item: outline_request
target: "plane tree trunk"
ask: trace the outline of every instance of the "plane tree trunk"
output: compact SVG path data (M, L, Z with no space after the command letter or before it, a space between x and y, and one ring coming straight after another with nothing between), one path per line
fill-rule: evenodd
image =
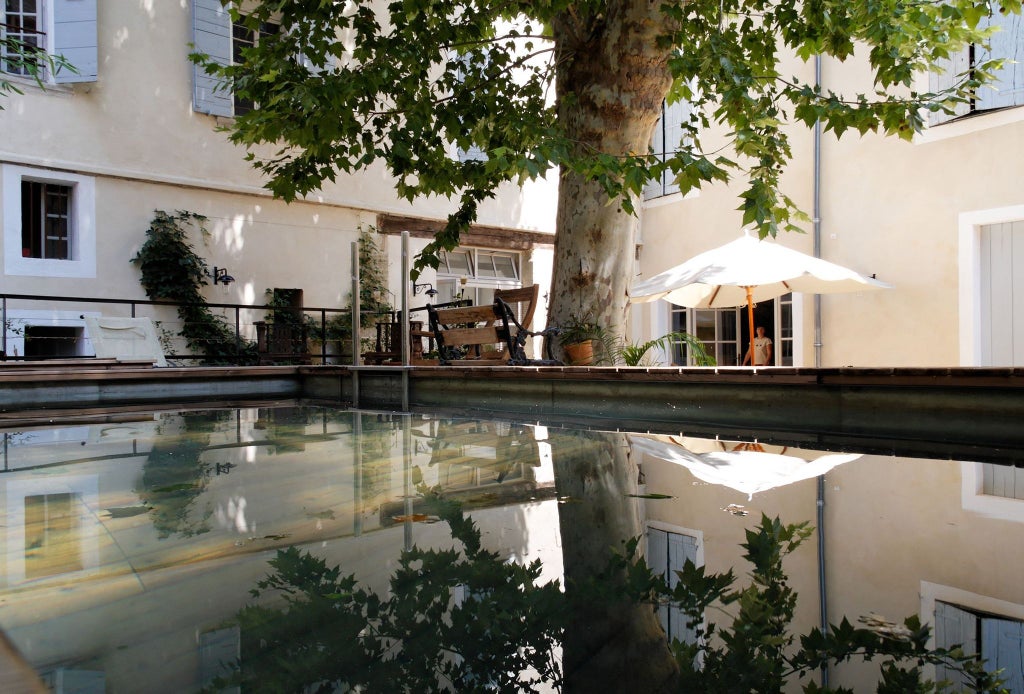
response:
M601 692L641 692L652 694L673 691L679 671L652 606L628 599L615 587L625 580L624 575L606 576L608 583L596 595L592 587L598 574L607 570L611 551L622 551L625 542L644 533L638 494L638 467L628 453L628 443L624 434L551 430L550 437L556 484L560 500L559 511L566 590L572 612L563 641L563 665L566 694Z
M665 34L665 21L659 9L660 3L643 0L621 0L604 4L600 15L580 16L571 6L552 24L556 42L558 117L570 139L580 148L616 157L646 153L671 80L667 65L669 50L659 46L658 37ZM551 325L565 324L571 314L588 314L612 335L624 334L628 287L633 274L637 217L622 210L620 201L610 201L602 184L564 167L561 172L554 263L549 319Z

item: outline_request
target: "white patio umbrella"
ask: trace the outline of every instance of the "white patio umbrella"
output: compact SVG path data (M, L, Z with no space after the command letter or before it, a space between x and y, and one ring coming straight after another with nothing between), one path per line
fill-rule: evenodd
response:
M633 449L685 467L697 478L708 483L726 486L748 495L748 500L755 493L816 477L841 464L860 458L862 454L832 454L815 451L781 448L778 453L768 451L758 444L741 444L715 448L723 442L672 437L631 435L629 439Z
M772 299L793 291L818 294L848 292L892 287L886 283L844 267L785 247L773 242L745 234L739 238L725 245L700 254L684 263L634 285L629 293L631 303L639 303L665 299L673 304L694 308L715 308L747 305L751 351L753 356L754 332L753 304L759 301Z

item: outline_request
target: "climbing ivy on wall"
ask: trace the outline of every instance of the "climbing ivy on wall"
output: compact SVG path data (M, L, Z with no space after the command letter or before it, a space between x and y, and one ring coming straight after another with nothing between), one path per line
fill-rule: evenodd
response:
M256 344L243 339L237 345L235 330L220 317L211 312L200 289L208 283L209 271L206 263L189 240L190 231L196 230L205 239L209 234L205 226L206 217L196 213L178 210L172 214L157 209L146 233L146 240L131 262L139 266L141 273L141 283L149 299L171 301L178 303L177 312L182 325L180 333L192 351L205 355L204 363L256 363Z

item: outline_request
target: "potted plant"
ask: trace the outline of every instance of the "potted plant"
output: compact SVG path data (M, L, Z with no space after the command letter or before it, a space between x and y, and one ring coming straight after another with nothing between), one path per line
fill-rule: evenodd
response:
M682 332L670 332L658 338L643 343L635 342L625 343L618 346L615 351L617 358L627 366L649 366L654 365L648 354L655 348L668 352L674 344L683 344L690 352L697 366L716 366L716 361L713 356L708 354L703 343L690 333Z
M596 323L589 312L570 315L568 319L560 328L558 339L565 353L568 365L589 365L595 362L594 348L594 341L604 343L606 334L602 326Z

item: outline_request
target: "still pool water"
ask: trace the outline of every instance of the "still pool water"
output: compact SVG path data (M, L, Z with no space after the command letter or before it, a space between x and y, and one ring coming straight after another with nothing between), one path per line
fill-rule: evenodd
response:
M1024 471L1005 464L791 448L762 441L585 431L526 423L301 407L255 407L115 415L3 431L0 626L13 648L6 662L21 656L52 690L67 692L170 692L237 691L216 680L246 658L246 604L283 604L268 591L252 595L280 550L294 547L356 576L359 585L386 597L401 589L388 582L402 566L403 549L453 547L452 534L424 494L461 501L480 530L482 544L503 563L524 566L536 561L537 585L589 575L607 550L636 535L652 569L671 582L687 560L710 571L749 575L741 545L763 515L819 529L785 561L790 584L798 595L793 628L803 632L820 624L823 603L830 622L872 614L893 621L915 613L936 626L934 645L969 644L1005 676L1011 692L1024 692ZM664 605L648 609L669 635L685 642L695 630L679 609ZM830 683L867 691L874 669L849 663L830 670ZM422 630L450 626L451 614L404 615ZM451 605L470 603L484 593L452 578ZM558 690L535 662L522 679L536 678L538 691ZM440 678L437 688L468 692L466 682ZM384 652L383 659L400 659L416 650L409 645ZM261 661L283 672L291 661L278 663L262 649ZM478 676L473 690L507 690ZM303 621L290 638L300 641L314 628ZM462 663L466 652L447 652L446 663ZM265 681L267 691L298 689ZM365 691L393 691L379 682Z

